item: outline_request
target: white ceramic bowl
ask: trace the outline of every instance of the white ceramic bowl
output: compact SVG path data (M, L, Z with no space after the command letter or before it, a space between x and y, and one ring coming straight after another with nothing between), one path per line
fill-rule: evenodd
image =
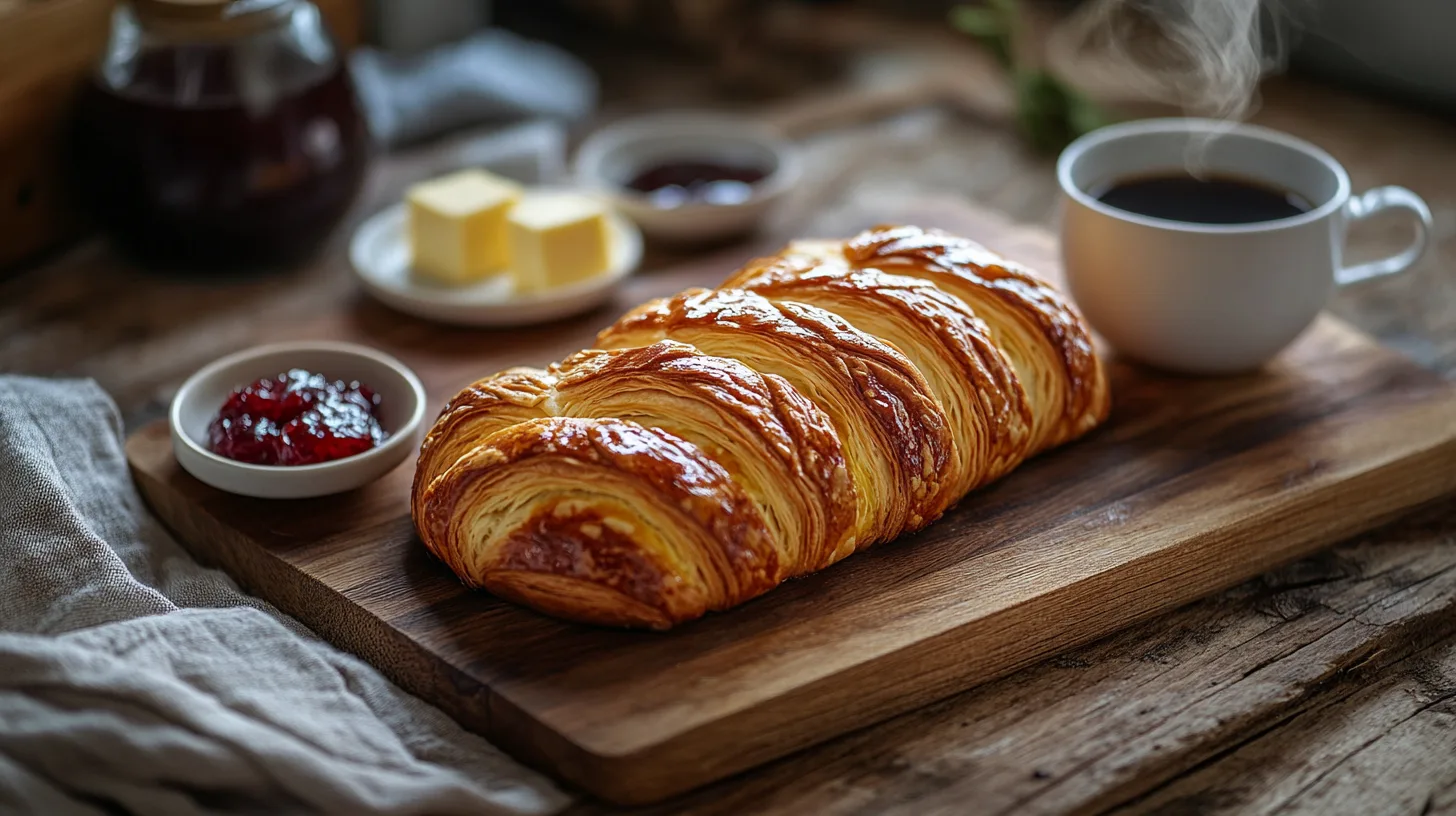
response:
M417 376L395 358L363 346L345 343L308 341L261 346L226 356L199 370L185 382L172 401L169 417L174 454L182 468L201 481L224 491L257 498L306 498L337 493L361 487L394 469L418 447L424 423L427 396ZM354 456L318 464L294 466L266 466L234 461L207 450L207 428L233 390L266 376L273 376L293 368L303 368L333 379L356 380L372 388L380 396L379 419L389 436L382 445Z
M754 120L721 114L679 112L629 118L602 129L586 139L577 152L574 168L577 184L602 191L651 238L677 242L709 241L749 232L757 226L769 211L799 180L803 170L798 148L770 127ZM698 161L762 167L770 173L752 186L753 192L747 200L734 204L691 202L675 208L656 207L647 196L627 187L634 176L652 166L673 161Z

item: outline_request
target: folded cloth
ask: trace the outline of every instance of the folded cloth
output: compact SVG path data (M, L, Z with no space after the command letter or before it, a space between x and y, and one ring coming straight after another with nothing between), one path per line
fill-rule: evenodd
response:
M356 814L543 814L562 809L570 800L553 785L387 681L369 666L319 640L302 625L239 590L225 574L197 565L146 510L127 473L118 413L108 397L92 382L0 377L0 674L0 811L45 814L343 813Z
M422 54L406 55L391 54L367 47L356 50L350 57L350 71L372 134L383 146L396 147L468 125L509 120L540 118L569 122L579 121L594 110L598 91L596 75L583 63L568 53L547 44L526 40L502 29L487 29Z

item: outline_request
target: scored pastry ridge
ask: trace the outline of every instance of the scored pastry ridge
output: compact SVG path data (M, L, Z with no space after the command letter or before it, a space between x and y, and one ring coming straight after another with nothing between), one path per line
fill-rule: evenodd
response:
M1110 393L1087 327L1069 300L1054 287L1024 267L999 256L970 239L911 226L872 228L845 242L835 242L834 252L855 267L871 267L924 279L966 302L992 329L994 340L1010 357L1038 415L1032 453L1075 439L1102 422L1110 409ZM827 244L817 242L821 251Z
M671 341L622 350L584 350L545 370L516 367L462 389L447 406L425 446L417 472L415 498L417 508L430 494L426 488L485 436L527 419L554 416L617 417L660 428L697 446L725 468L758 505L785 554L790 575L816 570L853 550L857 496L848 476L841 444L824 412L777 376L761 374L737 361L709 356L688 345Z
M598 335L597 345L606 349L637 346L668 338L691 344L709 354L736 359L761 372L779 375L826 412L843 444L851 478L861 498L859 510L860 547L886 540L908 529L917 529L938 517L953 499L944 476L953 455L954 442L944 413L917 369L895 349L855 328L833 313L801 303L776 303L756 294L735 289L693 290L644 304Z
M1105 419L1110 401L1105 376L1076 310L1051 285L966 239L911 227L881 227L844 242L795 242L777 256L752 261L714 290L697 289L643 304L600 333L596 345L544 369L512 368L467 386L448 403L422 446L410 505L421 539L467 583L555 616L599 624L662 628L744 602L786 579L821 569L854 551L928 524L975 487L1001 477L1030 455L1079 436Z
M1026 456L1031 418L1029 403L1009 360L991 340L988 327L962 301L921 280L799 255L786 255L753 261L723 285L753 291L779 303L792 302L811 304L838 315L900 352L921 372L954 429L959 455L956 472L948 476L959 495L1003 474Z
M565 607L576 618L594 622L657 626L742 602L783 580L777 550L758 510L722 468L694 446L664 431L624 420L547 417L517 423L491 434L431 484L436 501L426 504L421 526L438 537L439 552L467 584L552 610ZM627 602L631 620L617 621L618 602ZM474 546L481 541L495 542L490 551ZM518 500L522 494L536 498L529 504Z

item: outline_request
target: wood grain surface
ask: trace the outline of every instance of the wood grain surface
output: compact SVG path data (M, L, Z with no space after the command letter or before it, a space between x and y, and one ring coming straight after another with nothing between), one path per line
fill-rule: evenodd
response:
M409 467L356 494L286 505L226 497L177 470L163 428L149 425L134 436L128 449L139 484L161 517L205 559L223 564L248 587L527 760L616 802L644 802L671 795L946 696L1240 582L1456 489L1456 393L1450 385L1329 317L1323 319L1265 373L1238 378L1180 379L1121 364L1114 365L1114 413L1106 427L1081 443L1033 461L925 531L779 589L739 609L663 634L613 632L559 623L463 589L414 539L405 508ZM369 339L418 369L437 404L473 378L511 364L544 362L582 345L614 309L690 284L714 283L740 259L742 248L634 282L606 313L508 337L488 335L460 344L436 331L382 330L347 308L294 327L297 335ZM1046 271L1055 267L1051 238L949 200L920 199L885 217L956 229Z
M1441 657L1456 646L1456 501L1448 500L1319 553L1010 675L645 809L625 809L584 798L571 816L624 812L688 814L1032 814L1117 812L1175 814L1456 814L1456 767L1450 760L1449 728L1456 720L1456 662ZM346 266L347 224L324 253L296 269L245 278L158 275L128 262L98 241L88 241L0 282L0 371L95 379L111 394L128 429L160 417L183 378L210 360L249 345L348 327L394 348L454 344L462 360L515 340L514 336L442 330L392 314L359 295ZM873 121L844 121L839 98L831 106L798 81L776 107L795 128L807 109L823 130L805 135L806 183L769 227L779 238L841 230L885 213L887 202L933 194L974 201L1023 221L1051 224L1058 194L1050 158L1028 151L995 112L956 112L931 106ZM1407 186L1430 202L1436 224L1429 255L1408 274L1336 293L1330 312L1450 380L1456 372L1456 123L1303 80L1266 82L1254 121L1316 142L1347 166L1356 190L1391 183ZM599 120L660 106L742 106L747 100L724 92L713 68L665 52L592 43L584 50L604 78ZM851 81L876 88L895 87L916 64L940 73L945 49L925 46L919 33L898 44L876 20L840 48L868 43ZM350 224L398 197L404 185L459 162L455 139L381 157ZM1350 237L1350 253L1357 261L1397 251L1410 237L1405 223L1362 223ZM995 79L968 72L957 86L966 93L992 93ZM650 280L674 255L652 251L641 275ZM529 336L529 343L551 344L553 327ZM321 309L344 313L321 324L313 319ZM824 26L791 26L801 39ZM586 319L598 325L614 317L610 310ZM939 18L929 39L944 41Z
M1456 503L1446 501L1381 530L1263 575L1221 594L993 682L673 800L635 813L725 816L744 813L813 814L1144 814L1212 816L1216 814L1450 813L1456 788L1448 740L1456 687L1450 681L1451 628L1456 624L1456 547L1449 531L1456 518ZM585 801L570 811L571 816L598 816L627 810Z

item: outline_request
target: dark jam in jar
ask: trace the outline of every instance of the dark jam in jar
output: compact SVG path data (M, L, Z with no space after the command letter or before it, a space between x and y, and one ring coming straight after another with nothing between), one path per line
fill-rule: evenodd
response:
M767 170L755 166L723 164L704 161L673 161L650 166L637 173L627 184L630 189L646 194L653 205L665 209L673 208L690 203L703 203L723 205L741 204L753 196L752 186L770 174Z
M297 11L277 24L285 30L249 31L235 40L193 42L149 39L145 25L131 33L150 46L133 55L116 44L81 96L71 147L77 193L93 217L123 250L148 263L178 262L226 267L293 261L315 250L345 213L360 186L368 154L367 131L349 78L322 30L297 49L287 38L318 16L315 9L297 3Z
M261 465L306 465L336 460L362 453L383 443L389 437L377 418L381 398L367 386L356 382L331 381L319 374L295 368L274 378L263 378L233 392L209 427L209 447L214 453L238 461Z

